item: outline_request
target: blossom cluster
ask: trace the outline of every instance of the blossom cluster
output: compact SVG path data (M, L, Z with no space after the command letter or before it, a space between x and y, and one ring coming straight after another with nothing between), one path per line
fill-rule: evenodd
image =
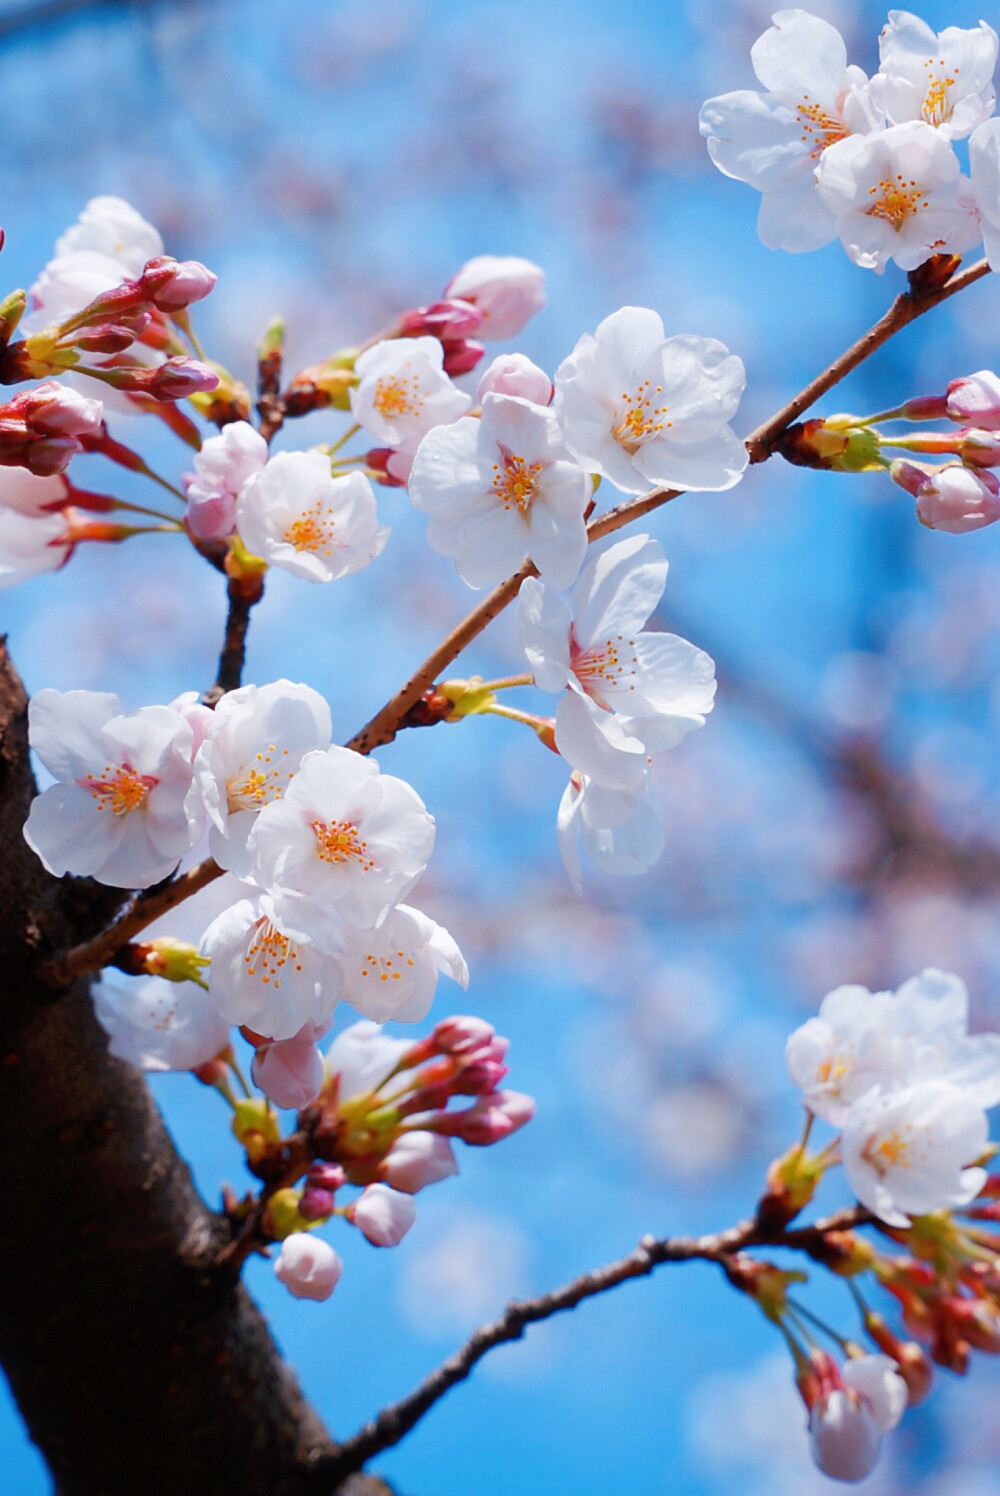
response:
M960 255L983 241L991 267L1000 268L1000 119L993 118L996 98L992 81L997 59L998 35L985 21L970 29L950 27L937 34L915 14L892 10L879 38L879 69L871 78L848 61L845 43L833 24L796 8L775 13L772 27L755 42L750 55L761 90L739 90L706 101L699 122L713 162L724 174L749 183L762 193L757 232L766 246L797 252L817 249L838 237L855 264L882 272L890 260L910 272L936 254ZM955 145L967 142L969 173L965 174Z

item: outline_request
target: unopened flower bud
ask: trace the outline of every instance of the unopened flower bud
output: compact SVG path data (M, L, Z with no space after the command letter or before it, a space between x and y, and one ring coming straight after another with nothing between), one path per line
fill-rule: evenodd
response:
M899 410L899 418L915 422L945 418L948 413L948 395L915 397L905 403Z
M306 1175L306 1186L334 1192L346 1183L346 1175L344 1169L338 1164L323 1162L315 1162L310 1165Z
M85 437L98 435L103 427L103 406L101 400L88 398L56 381L45 381L10 403L9 409L17 414L33 432L47 436Z
M474 676L467 679L456 678L444 681L438 687L438 693L452 703L451 710L445 720L454 722L473 714L488 713L496 703L496 694L484 686L483 677Z
M283 1240L295 1232L306 1229L309 1223L299 1212L300 1192L290 1187L277 1190L268 1200L261 1221L263 1231L274 1240Z
M866 1311L864 1318L866 1331L884 1354L891 1357L907 1386L910 1405L915 1405L925 1398L929 1391L933 1380L933 1370L929 1359L921 1346L914 1341L903 1341L894 1333L881 1315L872 1311Z
M989 468L1000 465L1000 431L990 431L981 429L969 428L959 432L956 446L957 452L963 462L969 466Z
M455 299L437 302L427 307L416 308L404 313L399 320L398 331L400 336L411 338L427 335L439 338L442 342L456 340L470 336L478 331L483 320L481 311L470 302Z
M472 302L483 316L482 336L487 339L501 340L517 336L529 319L545 305L544 271L528 260L513 256L482 255L475 257L464 264L445 288L445 298Z
M6 296L0 303L0 345L6 344L13 335L27 307L27 293L22 289L18 289Z
M947 405L947 416L960 424L991 430L1000 430L1000 379L993 371L983 370L975 374L952 381L948 386Z
M790 463L824 470L860 472L881 468L878 434L867 427L849 425L851 417L831 417L797 423L785 430L774 447Z
M175 401L197 393L215 390L219 383L219 376L213 369L201 361L183 356L178 356L167 360L153 372L145 391L160 401Z
M878 1460L880 1447L880 1433L870 1411L864 1403L846 1389L835 1389L822 1397L813 1410L809 1425L810 1450L815 1463L822 1472L834 1479L850 1482L861 1480L873 1470Z
M203 984L201 973L210 963L208 958L201 955L193 944L171 937L157 937L141 946L144 953L144 970L173 982L192 981Z
M245 1149L252 1164L258 1162L273 1145L280 1143L280 1131L277 1120L266 1101L258 1098L247 1098L236 1101L232 1123L233 1133Z
M823 1174L825 1165L821 1155L810 1155L800 1144L794 1144L780 1157L771 1163L766 1174L768 1188L757 1206L757 1220L766 1229L777 1229L787 1224L809 1203Z
M123 316L112 322L101 323L82 329L73 335L73 346L84 353L101 353L109 355L123 352L139 339L149 326L151 319L148 313L138 313L128 317Z
M394 475L389 468L389 464L396 455L395 448L371 448L366 455L366 464L372 476L383 486L396 487L405 487L405 480Z
M488 1046L495 1038L495 1029L486 1021L476 1016L455 1016L439 1021L433 1031L433 1037L439 1052L452 1055L466 1055Z
M333 1193L327 1190L307 1186L303 1191L298 1203L299 1214L308 1222L327 1220L335 1208L335 1197Z
M539 405L548 406L552 400L554 387L548 375L523 354L515 353L497 356L483 374L477 388L477 400L481 404L487 392L522 398Z
M139 282L149 300L158 310L168 313L182 310L206 297L216 284L217 276L198 261L178 262L165 254L147 262Z
M315 1043L299 1041L298 1037L261 1046L256 1050L252 1064L252 1080L276 1107L287 1109L302 1109L315 1099L322 1087L325 1075L322 1056Z
M348 1209L347 1216L374 1246L389 1247L397 1245L413 1225L416 1215L416 1206L411 1196L390 1188L383 1184L375 1184L367 1187L359 1198Z
M485 347L482 342L472 339L442 340L443 356L443 371L450 377L455 378L474 369L484 356Z
M414 1194L426 1186L441 1181L459 1171L448 1138L426 1131L418 1130L401 1134L385 1157L380 1170L382 1180L391 1187L407 1194Z
M505 1090L480 1097L473 1107L457 1112L445 1113L434 1120L434 1130L444 1135L458 1137L469 1146L489 1146L505 1138L531 1120L535 1111L534 1099L521 1093Z
M343 1264L338 1254L324 1240L307 1233L293 1233L284 1240L274 1267L275 1274L295 1297L323 1301L331 1295L342 1274Z
M991 472L984 470L975 471L960 464L949 464L927 479L917 496L916 516L927 528L957 534L974 532L1000 519L1000 484Z

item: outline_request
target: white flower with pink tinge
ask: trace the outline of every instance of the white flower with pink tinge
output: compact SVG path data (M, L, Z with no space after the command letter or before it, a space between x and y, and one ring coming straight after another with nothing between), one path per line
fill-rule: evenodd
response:
M40 477L21 467L0 466L0 511L8 509L28 517L37 518L55 513L69 502L70 496L68 482L63 475Z
M843 1164L847 1180L859 1201L890 1226L909 1226L910 1217L969 1203L979 1194L988 1177L984 1168L975 1165L989 1144L986 1113L959 1086L943 1080L929 1080L885 1094L877 1087L852 1105L844 1126L842 1141Z
M22 326L28 333L75 314L97 296L120 284L123 280L140 276L147 262L163 254L164 246L160 233L123 199L104 195L90 200L76 223L57 241L54 258L48 263L29 292L32 310Z
M174 982L154 975L128 985L104 977L93 988L96 1017L111 1040L109 1054L150 1072L194 1070L218 1056L230 1043L230 1027L216 1009L204 988L193 982Z
M283 795L306 753L328 747L333 733L330 711L325 699L309 686L281 680L259 687L250 684L227 693L216 706L208 737L195 755L191 807L193 812L200 798L211 820L209 850L221 867L247 877L251 871L246 841L261 809Z
M570 608L537 578L525 579L519 595L519 634L537 686L544 691L564 691L556 713L556 746L574 768L609 788L639 791L645 782L648 755L672 747L691 730L703 726L715 696L714 663L708 655L677 635L642 631L664 590L667 566L660 544L645 534L623 539L592 558L573 589Z
M576 463L564 445L557 420L550 410L516 397L486 393L480 420L468 417L432 430L422 441L415 456L409 484L409 496L417 509L429 516L426 539L435 550L454 559L457 573L471 586L479 588L495 584L518 569L527 555L553 587L566 588L577 578L588 545L584 512L594 492L590 476Z
M446 298L467 301L477 307L483 319L477 333L483 340L502 340L516 336L526 324L545 304L544 273L539 266L522 257L481 255L466 262L452 278L444 292Z
M65 539L68 529L66 517L60 512L34 514L7 507L0 500L0 590L14 586L37 575L57 570L65 564L72 552L72 543ZM36 482L59 483L59 478L35 479ZM20 478L21 470L0 468L0 475L16 471ZM0 493L4 481L0 477Z
M294 1039L307 1023L322 1031L328 1026L342 991L342 973L334 956L316 946L310 932L299 927L283 902L263 893L252 899L242 899L219 915L204 933L200 951L210 959L209 986L212 1002L228 1023L247 1026L262 1037L277 1041Z
M347 1209L347 1218L362 1231L369 1242L378 1247L392 1247L398 1245L414 1223L416 1216L416 1206L411 1195L381 1184L374 1184L367 1187L356 1201Z
M228 423L219 434L206 440L194 458L194 473L185 480L188 502L187 525L193 535L202 540L224 539L233 533L236 521L236 502L245 483L265 467L269 456L268 447L262 436L246 420Z
M406 481L414 453L425 434L436 426L452 423L467 413L473 403L470 396L457 389L443 369L444 350L438 338L426 336L417 338L383 340L360 355L354 364L359 383L350 390L349 396L354 419L381 444L392 449L400 461L390 470L399 481Z
M325 1078L323 1057L315 1041L326 1029L309 1022L294 1037L274 1042L266 1042L256 1047L251 1072L253 1082L275 1106L284 1109L302 1109L318 1096Z
M893 1361L886 1355L864 1355L847 1361L839 1373L839 1385L825 1390L811 1410L809 1428L811 1455L818 1468L831 1478L851 1482L863 1479L874 1467L879 1457L881 1437L897 1426L907 1406L908 1396L906 1384Z
M959 463L947 465L927 475L916 496L916 514L921 523L927 528L953 534L962 534L976 532L1000 519L1000 483L991 471L974 471Z
M370 1021L355 1023L339 1033L330 1045L325 1058L326 1071L332 1076L338 1077L338 1105L353 1097L362 1096L376 1090L394 1069L399 1060L412 1046L412 1039L395 1039L385 1034L380 1025Z
M700 109L699 124L713 162L725 175L748 183L762 193L758 222L759 237L767 247L795 253L818 249L836 236L835 221L815 190L814 168L827 148L854 132L866 133L877 127L881 116L873 104L867 77L859 67L848 66L845 42L831 23L798 9L775 12L772 27L757 39L750 52L754 70L765 91L741 90L710 99Z
M962 175L959 162L947 138L928 124L912 121L869 136L851 136L826 150L815 175L820 196L836 220L837 232L850 258L858 265L882 273L891 259L904 270L913 270L936 253L961 254L981 240L981 229L969 179Z
M919 120L939 130L946 139L962 139L993 115L996 99L992 81L999 43L996 32L984 22L969 30L952 26L937 34L918 16L905 11L891 11L879 39L880 67L871 84L872 93L892 125Z
M89 875L112 887L144 888L167 876L201 835L201 824L188 816L184 805L191 783L192 729L180 714L165 706L149 706L125 715L118 696L88 691L60 692L46 688L29 702L29 742L57 781L34 800L24 829L25 838L52 874Z
M279 1255L274 1264L275 1275L295 1297L322 1301L330 1297L342 1274L343 1267L342 1258L324 1241L307 1232L296 1232L283 1239Z
M975 131L969 142L970 173L972 188L979 214L981 230L987 259L994 273L1000 270L1000 119L992 119Z
M380 1170L382 1180L393 1189L408 1194L414 1194L423 1188L458 1173L458 1167L449 1139L432 1132L415 1129L400 1134L383 1161Z
M465 989L469 981L468 966L451 934L421 911L403 904L391 910L377 929L361 930L343 926L343 949L338 958L344 973L343 998L369 1019L381 1024L387 1021L417 1022L425 1016L431 1006L440 973L445 973Z
M483 372L477 390L477 399L481 404L487 394L491 393L518 397L544 407L550 406L554 391L553 383L547 374L523 354L513 353L498 356Z
M607 789L574 770L560 803L557 816L557 831L561 857L569 879L578 894L583 892L582 847L593 864L602 871L619 876L638 875L648 870L660 857L665 843L664 831L656 806L649 774L635 791Z
M695 491L721 491L738 483L749 461L745 448L727 424L737 412L745 383L743 362L717 340L685 335L666 337L661 317L649 308L624 307L601 322L593 335L586 334L556 371L554 406L568 448L584 467L603 476L625 493L638 494L660 484Z
M263 807L247 843L255 882L286 895L299 911L296 917L316 928L333 916L367 929L376 926L408 893L426 866L434 843L434 822L416 792L401 779L382 774L373 759L336 746L306 755L283 798Z
M333 477L328 456L318 452L279 453L243 484L236 505L236 526L246 549L273 565L312 582L327 582L348 576L367 566L383 550L389 531L378 526L374 492L368 479L361 473Z

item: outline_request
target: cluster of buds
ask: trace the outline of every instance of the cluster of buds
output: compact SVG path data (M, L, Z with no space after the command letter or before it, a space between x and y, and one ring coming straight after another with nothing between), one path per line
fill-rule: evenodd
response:
M397 1246L417 1216L413 1195L457 1172L452 1140L483 1147L502 1140L528 1122L535 1111L531 1097L498 1088L508 1072L504 1062L509 1043L478 1017L454 1017L440 1021L429 1036L415 1042L388 1038L374 1022L357 1023L337 1036L327 1055L318 1096L299 1112L293 1136L282 1138L276 1117L264 1100L250 1099L236 1103L233 1130L246 1150L248 1166L266 1185L257 1219L262 1240L283 1242L275 1271L293 1292L302 1297L326 1298L340 1275L339 1259L329 1246L312 1241L307 1251L297 1238L336 1216L357 1227L371 1244L381 1247ZM253 1076L259 1082L258 1064L290 1064L283 1044L260 1043ZM247 1201L229 1209L234 1226L247 1218ZM353 1187L361 1193L341 1204L343 1189ZM468 1097L472 1104L449 1110L450 1102Z
M0 405L0 465L25 468L37 476L46 477L62 473L73 457L85 449L86 439L97 435L103 428L103 409L101 401L87 398L53 380L46 381Z
M915 498L917 519L928 528L958 534L978 530L1000 519L1000 481L993 469L1000 468L1000 376L986 369L952 381L944 395L914 398L896 409L864 420L845 414L795 424L784 433L777 448L787 460L798 465L845 472L886 471L898 486ZM946 419L959 429L923 430L901 436L887 434L877 429L875 422L900 421L919 423ZM933 464L895 455L901 452L948 459L941 464Z
M140 275L98 295L77 312L14 343L8 341L27 302L23 292L15 293L0 310L7 342L0 357L0 382L10 384L78 368L116 389L143 394L157 401L173 401L216 388L218 375L204 363L185 354L170 319L183 323L187 307L204 298L216 283L214 274L197 261L181 262L161 254L148 262ZM169 357L152 367L124 355L138 342ZM108 362L94 363L96 357Z

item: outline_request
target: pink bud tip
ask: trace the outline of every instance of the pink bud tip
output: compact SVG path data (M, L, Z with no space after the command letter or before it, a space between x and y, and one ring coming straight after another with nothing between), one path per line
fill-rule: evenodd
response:
M198 261L178 262L168 256L161 256L148 262L140 279L140 284L147 297L158 310L168 313L179 311L207 296L216 284L217 276Z
M960 423L990 430L1000 430L1000 378L992 371L984 370L951 382L948 388L947 413L951 419Z
M324 1241L308 1233L293 1233L283 1241L280 1253L274 1265L275 1276L297 1297L324 1301L331 1295L342 1274L343 1264L338 1254Z
M483 343L472 339L442 339L444 372L453 378L469 372L476 367L484 355L485 347Z
M320 1221L329 1218L335 1207L335 1197L332 1192L319 1188L307 1187L301 1195L298 1206L298 1210L303 1219L310 1221Z
M942 468L926 482L917 495L917 517L928 528L954 534L970 533L1000 520L1000 485L991 471L973 470L960 464L952 464Z
M219 375L205 364L195 359L179 356L167 360L156 370L146 386L147 392L159 401L170 402L188 397L196 393L212 391L219 385Z
M548 375L523 354L514 353L498 356L483 373L478 387L477 396L480 404L488 393L521 398L543 406L548 406L552 400L554 387Z
M440 1021L435 1027L433 1034L440 1052L455 1055L463 1054L479 1049L493 1040L495 1033L494 1027L484 1020L474 1016L455 1016Z

